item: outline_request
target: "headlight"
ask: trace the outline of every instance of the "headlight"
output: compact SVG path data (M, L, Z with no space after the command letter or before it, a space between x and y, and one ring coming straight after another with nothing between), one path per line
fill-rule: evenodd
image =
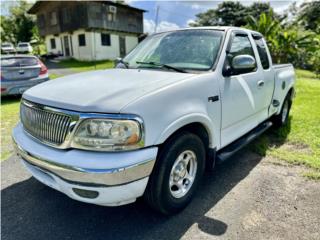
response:
M133 120L123 120L101 119L84 119L80 124L76 130L73 139L71 146L75 148L85 149L92 150L106 150L117 151L135 149L143 147L143 127L139 121Z

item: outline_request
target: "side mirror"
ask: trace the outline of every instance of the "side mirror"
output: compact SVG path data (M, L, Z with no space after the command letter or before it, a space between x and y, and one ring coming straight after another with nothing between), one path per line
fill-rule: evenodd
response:
M117 68L119 63L121 63L122 59L123 58L117 57L114 61L114 67Z
M238 55L232 59L232 64L231 62L232 69L238 72L243 72L250 71L256 68L256 63L255 58L249 55Z

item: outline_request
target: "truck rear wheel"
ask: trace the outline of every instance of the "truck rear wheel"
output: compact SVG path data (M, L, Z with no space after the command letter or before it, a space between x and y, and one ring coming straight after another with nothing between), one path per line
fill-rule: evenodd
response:
M153 171L150 177L148 185L144 196L149 205L156 210L164 214L171 214L176 213L185 208L192 198L199 184L205 169L205 149L202 141L197 135L187 132L182 132L172 137L166 142L161 150Z
M289 114L291 107L292 103L290 97L290 95L288 94L285 99L283 103L282 108L280 114L277 115L273 117L273 120L274 126L279 128L280 127L284 126L288 122Z

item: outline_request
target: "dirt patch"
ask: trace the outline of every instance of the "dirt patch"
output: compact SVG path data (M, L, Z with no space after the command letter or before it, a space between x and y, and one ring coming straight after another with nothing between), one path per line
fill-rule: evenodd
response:
M289 142L284 144L280 147L290 152L297 152L309 155L311 155L313 154L312 150L307 144L295 142Z

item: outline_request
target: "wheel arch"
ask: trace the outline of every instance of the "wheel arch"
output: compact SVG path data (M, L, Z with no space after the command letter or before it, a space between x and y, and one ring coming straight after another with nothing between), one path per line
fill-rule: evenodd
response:
M182 131L187 131L195 134L199 136L204 143L206 148L212 148L216 147L218 141L217 136L219 135L214 134L215 130L215 126L213 122L209 118L209 117L203 114L196 115L192 114L193 115L184 116L177 120L171 123L162 133L158 138L156 142L157 145L161 145L174 135Z
M180 124L174 124L175 128L172 127L165 132L167 133L162 135L161 142L159 145L159 153L166 142L173 138L174 136L178 135L183 132L188 132L192 133L196 135L200 138L204 145L206 153L206 169L210 170L214 168L215 162L216 143L220 140L216 137L221 135L217 134L214 134L219 132L215 132L213 126L210 127L210 122L200 121L183 121L183 125L180 121Z

